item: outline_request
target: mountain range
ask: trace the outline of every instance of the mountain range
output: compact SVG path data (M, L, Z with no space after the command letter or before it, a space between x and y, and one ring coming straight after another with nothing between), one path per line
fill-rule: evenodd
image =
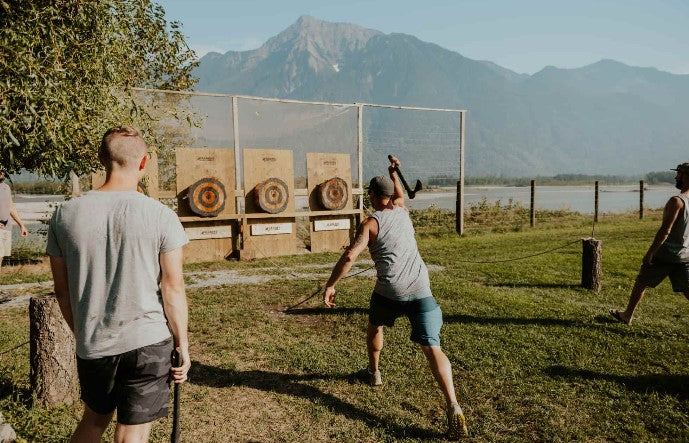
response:
M198 91L347 103L357 102L430 107L467 109L465 169L467 176L532 176L564 173L641 175L653 170L665 170L689 159L689 75L677 75L650 68L633 67L613 60L603 60L577 69L561 69L549 66L532 75L519 74L489 61L474 60L410 35L396 33L388 34L351 24L327 22L303 15L292 25L255 50L205 54L195 72ZM390 134L396 130L422 134L429 121L406 119L398 122L384 121L378 129ZM425 169L435 169L432 156L416 155L415 162L429 161Z

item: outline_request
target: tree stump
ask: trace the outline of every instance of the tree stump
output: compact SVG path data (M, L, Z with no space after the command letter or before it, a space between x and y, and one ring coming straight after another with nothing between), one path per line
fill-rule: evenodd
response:
M601 287L602 267L601 268L602 258L602 241L601 241L591 237L582 239L582 274L581 283L582 287L596 291L600 291Z
M31 387L40 405L44 407L54 407L64 404L71 404L79 400L79 387L76 363L76 354L75 341L72 333L62 316L57 299L53 296L31 297L29 309L30 323L30 379Z

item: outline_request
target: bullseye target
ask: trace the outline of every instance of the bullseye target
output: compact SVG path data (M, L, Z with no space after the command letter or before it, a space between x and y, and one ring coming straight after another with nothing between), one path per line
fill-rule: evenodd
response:
M226 194L224 185L218 180L214 178L204 178L194 183L189 187L188 196L189 205L192 212L202 217L211 217L216 216L225 208Z
M317 191L316 193L319 204L324 208L328 210L342 210L347 204L349 197L348 185L344 180L338 177L334 177L318 185Z
M287 207L288 201L289 199L288 188L285 182L278 178L272 177L257 185L254 189L254 198L256 205L265 212L273 214L283 212Z

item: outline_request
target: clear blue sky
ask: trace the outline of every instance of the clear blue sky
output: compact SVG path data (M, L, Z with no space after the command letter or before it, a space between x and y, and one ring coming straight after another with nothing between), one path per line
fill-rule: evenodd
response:
M306 14L328 21L352 23L387 33L396 32L409 34L457 52L472 59L489 60L520 73L534 73L548 65L564 68L580 67L607 57L635 66L652 66L669 72L689 74L689 0L512 0L429 0L423 1L393 0L346 1L323 0L157 0L166 10L168 20L181 21L189 44L200 56L210 51L245 50L254 49L296 21L299 16Z

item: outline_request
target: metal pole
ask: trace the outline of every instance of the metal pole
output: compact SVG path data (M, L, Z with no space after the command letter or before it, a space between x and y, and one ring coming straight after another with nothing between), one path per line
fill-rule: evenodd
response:
M358 167L358 187L363 190L363 134L363 105L359 104L357 106L357 145ZM359 203L358 207L363 210L364 206L363 202L364 198L364 194L362 194L359 199Z
M640 180L639 185L639 190L640 200L639 205L640 203L639 210L639 218L642 219L644 218L644 180Z
M456 219L456 231L459 235L463 235L464 231L464 169L465 147L466 149L465 140L465 127L466 121L465 110L460 113L460 122L459 159L459 179L457 183Z
M594 213L594 222L598 223L599 217L598 219L599 213L599 181L595 181L595 188L594 192L595 196Z
M531 185L530 194L530 227L534 227L536 223L535 210L535 180L531 180L530 187Z

